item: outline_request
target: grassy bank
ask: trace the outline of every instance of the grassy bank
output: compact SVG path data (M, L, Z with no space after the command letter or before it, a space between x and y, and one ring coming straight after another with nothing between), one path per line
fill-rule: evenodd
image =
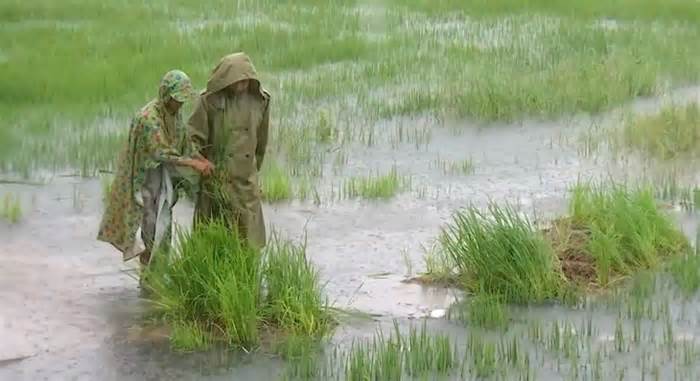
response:
M525 1L411 1L374 3L307 0L299 2L253 1L193 3L167 0L146 3L110 0L99 3L9 0L0 5L0 69L0 86L5 90L0 97L0 169L30 173L39 168L74 168L89 176L97 168L110 168L125 137L129 116L156 94L157 81L166 70L177 67L188 72L200 89L219 58L233 49L246 50L253 58L265 84L273 94L271 155L278 155L291 174L316 173L329 145L392 144L403 125L382 129L382 120L403 116L432 115L487 121L529 118L548 119L579 112L599 112L639 96L656 94L670 87L697 82L700 64L696 46L700 38L697 7L693 3L653 0L612 2ZM404 135L415 140L425 139L426 131Z
M146 274L146 288L151 294L156 315L172 327L171 343L178 350L202 349L214 342L223 342L232 347L250 350L256 349L266 335L297 335L307 337L322 337L331 330L333 320L328 305L323 296L317 272L307 260L304 247L276 239L261 253L244 245L225 225L215 222L195 228L192 232L182 232L178 238L181 243L169 265L161 259Z
M440 250L435 252L428 262L442 264L433 268L436 274L426 273L427 279L449 279L472 293L491 295L505 302L539 302L550 299L565 299L578 289L605 288L642 270L658 268L670 259L681 257L690 251L690 246L685 236L658 206L651 190L644 188L628 188L616 185L607 187L579 185L572 190L568 216L553 221L548 228L541 230L535 227L528 218L509 206L490 205L484 213L473 206L457 212L440 237ZM676 271L693 288L695 274Z

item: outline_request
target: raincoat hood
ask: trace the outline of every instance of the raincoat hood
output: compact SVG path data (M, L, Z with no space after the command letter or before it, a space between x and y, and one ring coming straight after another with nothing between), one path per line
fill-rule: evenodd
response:
M179 102L185 102L191 99L195 95L190 78L181 70L171 70L166 73L161 80L159 88L159 100L163 103L167 102L169 96Z
M254 91L262 94L262 92L255 68L249 57L244 52L239 52L228 55L222 58L219 63L214 69L207 83L206 92L212 94L222 90L232 84L242 80L248 79L252 80L251 85Z

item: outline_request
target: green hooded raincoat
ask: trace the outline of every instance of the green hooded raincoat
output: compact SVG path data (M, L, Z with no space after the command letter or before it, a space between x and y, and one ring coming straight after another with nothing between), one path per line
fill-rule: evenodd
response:
M262 164L266 148L268 135L270 94L261 87L253 64L245 53L236 53L224 57L212 72L205 89L200 95L188 124L190 135L195 150L215 165L213 176L201 179L201 187L196 201L195 212L195 224L207 218L219 218L227 221L238 229L238 233L245 237L252 246L260 248L265 245L266 235L258 178L258 172ZM235 94L225 89L230 85L245 79L251 80L248 93Z

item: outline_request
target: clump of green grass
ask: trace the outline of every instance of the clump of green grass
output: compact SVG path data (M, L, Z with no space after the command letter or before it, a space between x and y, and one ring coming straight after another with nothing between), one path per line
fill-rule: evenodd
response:
M690 255L675 259L670 265L670 272L677 285L684 294L688 296L694 295L700 287L700 257L696 254L688 254Z
M18 195L9 194L9 193L4 195L2 204L0 210L0 217L8 221L9 223L14 224L18 223L22 217L22 210L20 198Z
M319 274L306 257L306 250L304 245L296 245L290 242L274 237L267 248L267 256L264 268L266 293L264 302L265 308L264 320L266 324L277 327L284 327L286 332L303 336L315 336L328 333L333 322L328 312L328 301L321 293Z
M155 308L169 322L182 322L201 325L205 330L222 335L224 340L233 345L249 349L257 346L259 339L259 323L261 300L262 267L259 252L244 244L231 229L227 228L224 223L212 222L200 225L190 232L178 232L180 245L174 254L175 258L169 264L166 260L157 261L146 275L146 285L152 293Z
M659 208L653 196L653 190L646 188L629 189L618 185L606 186L577 185L573 190L573 196L570 203L571 222L573 226L586 232L588 236L585 246L585 252L594 260L598 281L602 285L606 285L620 276L628 276L641 269L655 268L664 259L687 252L689 248L689 243L683 234Z
M201 325L193 322L174 322L171 326L170 341L171 347L176 351L181 352L185 352L207 350L211 344L210 334L203 329Z
M490 328L502 328L506 326L509 320L509 312L507 307L503 302L500 297L488 294L478 294L468 299L450 307L450 318L479 327Z
M471 368L472 373L479 378L489 378L498 372L498 368L499 360L495 343L484 340L481 336L471 334L467 344L468 355L470 356Z
M388 199L394 196L399 192L410 186L410 178L400 175L395 167L393 167L386 175L374 175L366 177L353 177L346 180L343 184L342 193L343 197L348 198L381 199Z
M401 380L405 374L412 378L427 379L433 376L445 375L458 368L461 360L454 345L448 336L444 334L430 334L427 329L425 323L418 329L412 325L407 334L402 334L399 330L395 321L395 329L389 337L385 337L381 332L368 342L354 342L349 353L345 355L345 380Z
M622 140L625 145L651 156L662 159L672 159L681 156L694 156L700 143L700 107L696 102L683 106L670 105L664 108L657 114L631 117L625 123L622 130Z
M438 284L446 286L454 286L459 285L459 275L456 270L456 266L452 258L438 243L429 248L424 248L424 254L423 258L425 267L425 272L419 277L422 282L430 284Z
M586 287L608 287L616 281L644 270L657 268L664 260L691 252L688 240L656 203L651 189L641 188L632 189L614 184L608 186L576 185L570 203L570 216L554 220L549 228L538 231L530 221L511 207L491 203L485 212L472 206L456 213L439 237L440 248L425 256L427 271L420 279L457 280L457 284L483 298L475 301L487 303L474 311L479 315L471 316L463 311L462 318L477 323L488 320L497 320L499 312L496 304L492 310L487 302L496 298L504 303L541 302L547 299L556 299L571 304L577 303ZM692 289L693 274L681 274Z
M451 222L443 230L440 239L443 248L453 261L464 287L471 292L492 294L503 298L503 302L518 302L541 301L557 296L561 287L562 279L559 272L559 265L551 247L528 219L520 214L511 206L500 206L492 202L485 213L472 206L456 213Z
M286 337L277 345L276 352L286 360L286 365L284 375L286 379L298 379L305 380L318 379L326 370L319 367L319 355L321 351L318 339L302 336L292 335Z
M458 161L448 161L438 156L433 165L436 168L441 170L444 174L449 175L469 175L474 173L475 167L473 160L470 158Z
M283 201L292 198L293 194L292 189L291 180L288 174L275 164L267 164L261 174L261 186L263 197L266 201L275 202Z
M171 260L165 260L164 253L145 274L145 285L151 293L156 314L171 324L179 325L173 338L178 348L186 349L188 343L200 348L200 341L192 339L199 337L194 326L218 341L222 341L231 346L249 350L258 347L262 332L274 332L323 336L331 327L330 309L322 298L317 274L304 256L304 249L275 239L266 251L267 261L263 261L263 254L245 244L225 223L214 221L199 225L190 232L179 232L179 245Z

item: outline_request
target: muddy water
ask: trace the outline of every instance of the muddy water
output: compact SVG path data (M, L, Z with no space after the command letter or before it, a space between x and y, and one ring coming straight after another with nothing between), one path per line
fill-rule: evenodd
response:
M564 209L567 188L579 178L629 178L650 169L632 160L606 160L605 156L579 157L575 143L579 128L587 128L595 121L584 117L557 123L527 123L489 128L446 122L431 128L431 140L417 148L413 142L354 148L342 176L387 170L395 165L400 173L412 176L412 189L387 202L326 200L319 205L298 202L265 206L267 223L287 237L298 238L307 233L309 256L323 273L327 293L337 308L361 310L375 319L341 324L333 341L348 344L354 337L371 335L378 324L386 327L396 318L405 326L435 310L448 307L459 295L457 291L429 288L402 282L408 276L423 269L421 245L429 245L453 211L470 203L483 206L490 200L518 202L526 213L547 217ZM0 195L15 193L22 197L24 216L18 225L0 224L0 379L105 379L273 379L278 376L283 363L266 356L243 356L222 352L184 356L170 353L164 333L143 328L142 313L147 307L139 295L130 264L124 264L112 247L94 240L102 208L100 181L57 176L43 186L0 184ZM511 331L523 336L529 321L540 321L544 327L556 320L578 323L594 314L598 331L596 344L605 347L616 328L617 311L591 307L579 310L561 307L539 307L515 311ZM700 335L695 317L700 304L675 297L672 289L660 287L660 300L668 301L677 336L687 341ZM437 159L457 161L472 157L476 172L468 175L447 175L435 167ZM571 372L551 355L542 354L540 379L561 379ZM431 328L451 331L451 336L463 341L468 330L441 319L431 319ZM698 222L694 215L680 212L675 217L692 238ZM193 207L185 200L176 209L176 222L188 227ZM643 100L631 105L638 111L654 111L662 102L658 100ZM631 368L625 376L639 375L634 355L627 353L619 359ZM698 100L698 89L685 89L673 95L683 101ZM663 323L650 321L646 330L662 336ZM324 179L326 195L342 178L330 176ZM674 375L673 361L661 367L661 375ZM615 375L617 364L607 359L606 374ZM392 121L383 126L387 135L395 125L406 121ZM430 122L414 119L414 126ZM602 120L614 120L615 112Z

